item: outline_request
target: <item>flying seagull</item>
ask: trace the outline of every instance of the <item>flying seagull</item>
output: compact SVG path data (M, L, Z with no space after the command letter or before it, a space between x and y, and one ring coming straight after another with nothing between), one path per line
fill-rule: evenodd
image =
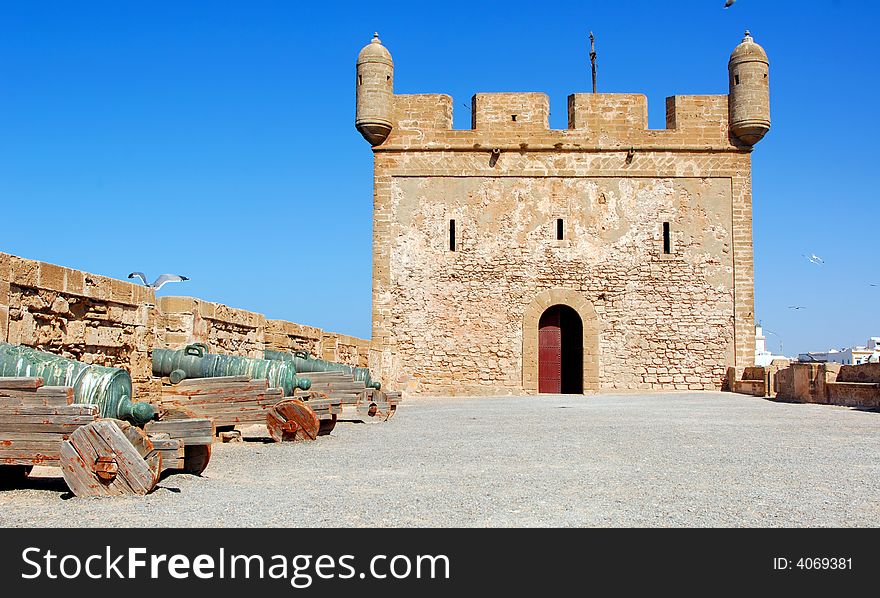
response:
M818 256L814 254L812 254L808 256L806 254L802 254L802 256L809 260L810 262L818 265L819 264L824 264L824 260Z
M188 277L171 274L162 274L151 284L149 284L144 273L140 272L133 272L127 276L129 279L140 278L144 285L156 291L162 288L165 284L173 282L181 282L189 280Z
M730 8L736 1L737 0L726 0L724 7L726 9Z
M807 309L805 307L801 306L789 306L789 309L799 310L803 309Z

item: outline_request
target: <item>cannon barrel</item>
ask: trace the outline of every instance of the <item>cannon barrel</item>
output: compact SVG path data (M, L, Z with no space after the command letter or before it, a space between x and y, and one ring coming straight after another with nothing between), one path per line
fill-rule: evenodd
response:
M172 376L172 381L176 383L187 378L197 378L214 377L213 371L213 355L208 354L200 345L191 345L181 350L153 349L152 354L152 370L154 376Z
M309 353L304 351L297 351L293 353L269 350L265 350L263 356L267 359L293 363L297 372L301 373L331 371L341 371L352 376L355 381L363 381L368 388L381 389L381 383L377 380L372 380L369 368L362 368L311 357Z
M283 388L285 396L292 396L295 389L308 390L311 386L310 380L296 376L297 372L292 363L273 360L214 354L208 352L208 347L203 344L191 344L181 350L154 349L152 353L153 376L170 376L174 384L186 378L205 378L246 375L253 379L266 379L271 387Z
M42 378L46 386L73 386L76 403L97 405L102 417L126 420L139 426L155 418L155 409L147 403L133 401L132 381L128 372L122 369L88 364L47 353L28 347L0 342L0 377L37 377Z

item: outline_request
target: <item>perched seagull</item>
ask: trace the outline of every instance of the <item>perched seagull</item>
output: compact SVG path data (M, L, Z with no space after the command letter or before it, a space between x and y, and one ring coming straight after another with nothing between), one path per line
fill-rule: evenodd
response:
M736 1L737 0L726 0L724 7L726 9L730 8Z
M156 291L162 288L165 284L173 282L181 282L189 280L188 277L171 274L162 274L151 284L149 284L144 273L140 272L133 272L127 276L129 279L140 278L144 285Z
M818 265L819 264L824 264L824 260L818 256L814 254L812 254L808 256L806 254L802 254L802 256L809 260L810 262Z
M807 309L805 307L801 306L789 306L789 309L799 310L803 309Z

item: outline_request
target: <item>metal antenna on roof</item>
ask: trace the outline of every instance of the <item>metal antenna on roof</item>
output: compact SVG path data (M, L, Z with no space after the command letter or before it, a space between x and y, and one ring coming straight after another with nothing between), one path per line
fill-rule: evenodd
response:
M596 61L597 55L595 49L595 37L592 30L589 35L591 48L590 53L590 58L592 74L592 92L595 94L597 91L597 68Z

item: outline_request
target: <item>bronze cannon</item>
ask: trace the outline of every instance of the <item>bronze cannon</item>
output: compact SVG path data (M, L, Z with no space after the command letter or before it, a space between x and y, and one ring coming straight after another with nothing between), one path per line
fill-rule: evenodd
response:
M140 426L155 418L155 409L147 403L133 401L132 381L128 372L123 369L87 364L27 347L0 342L0 377L26 377L41 378L46 386L73 386L75 403L98 405L101 417L125 420L135 425Z
M209 353L206 344L191 344L181 350L154 349L152 353L153 376L169 376L174 384L188 378L209 378L231 376L248 376L253 380L267 379L270 387L284 389L284 396L292 396L295 389L308 390L312 384L308 379L298 377L294 364L281 361L215 354Z
M311 357L310 353L303 351L298 351L291 353L278 351L264 350L264 357L268 360L274 360L292 363L298 373L334 371L341 371L352 376L354 381L363 381L366 387L378 390L382 387L378 380L372 380L369 368L362 368Z

